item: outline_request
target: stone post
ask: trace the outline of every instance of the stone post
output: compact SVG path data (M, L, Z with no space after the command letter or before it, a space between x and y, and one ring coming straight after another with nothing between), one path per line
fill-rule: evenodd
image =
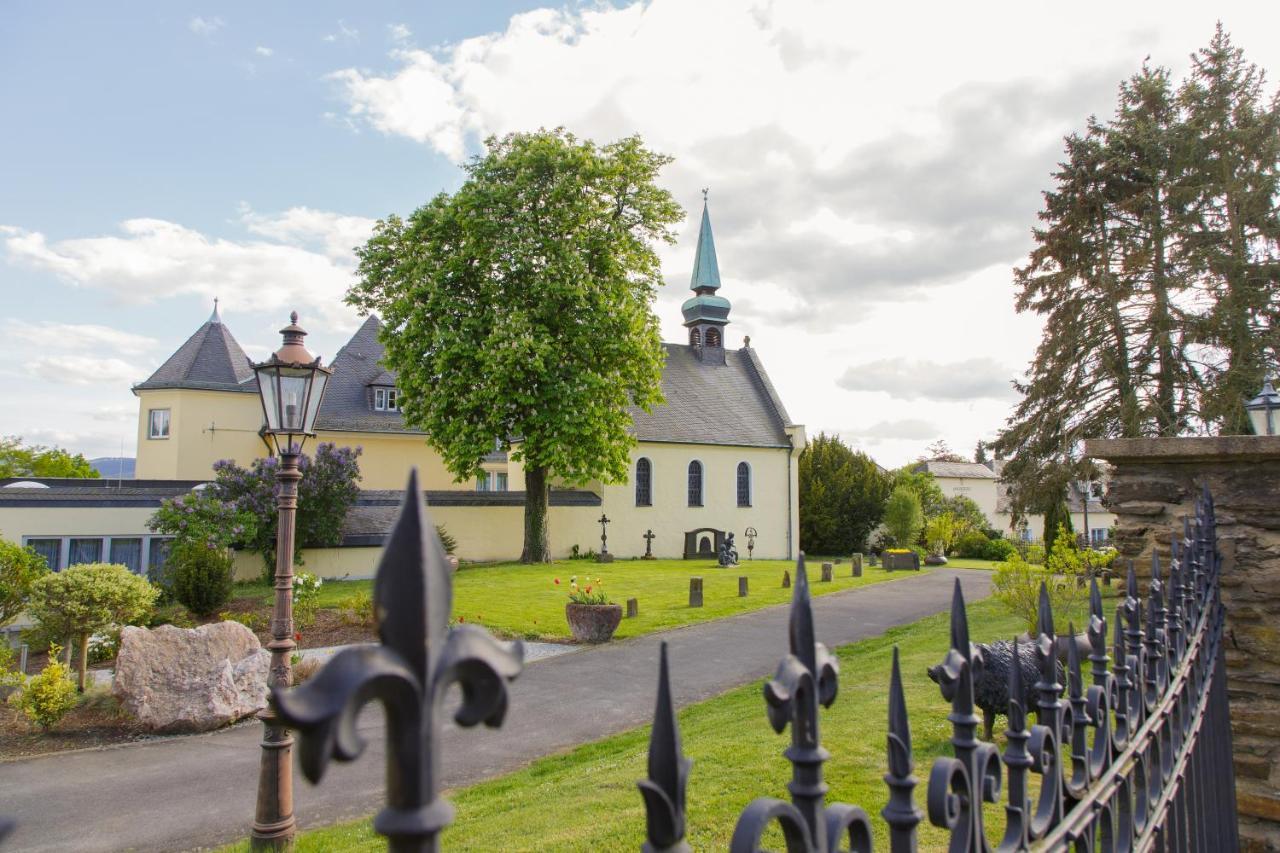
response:
M784 573L782 581L782 588L790 588L791 584L791 578L788 570L784 570Z
M860 553L853 554L851 559L852 571L852 577L862 577L863 561L863 555Z
M626 616L629 618L634 618L638 616L638 600L635 598L628 598L626 605Z
M703 607L703 578L699 577L690 578L689 599L689 607Z
M821 582L831 582L833 578L833 564L830 562L823 562L821 566Z
M1171 535L1193 511L1193 502L1205 484L1212 493L1217 514L1219 547L1223 560L1221 586L1227 611L1226 650L1236 784L1243 850L1273 850L1280 847L1280 732L1274 722L1280 717L1280 555L1280 436L1228 436L1179 438L1088 440L1085 455L1109 463L1113 468L1105 503L1117 514L1116 544L1120 566L1132 559L1139 572L1148 576L1153 548L1167 567Z
M748 576L740 576L738 579L738 593L739 597L748 597Z

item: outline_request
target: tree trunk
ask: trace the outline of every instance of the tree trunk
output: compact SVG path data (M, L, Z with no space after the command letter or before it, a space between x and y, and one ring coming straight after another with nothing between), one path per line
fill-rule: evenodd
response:
M548 519L549 491L549 476L546 466L534 466L526 469L526 490L524 520L524 546L521 558L521 563L546 563L551 561L549 546Z
M82 634L76 639L79 645L78 668L78 677L77 684L79 693L83 693L86 688L88 645L90 638L90 634Z

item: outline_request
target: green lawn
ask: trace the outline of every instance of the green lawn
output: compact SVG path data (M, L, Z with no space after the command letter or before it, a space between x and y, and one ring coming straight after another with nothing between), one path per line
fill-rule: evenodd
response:
M644 838L644 812L634 781L645 774L648 731L645 727L542 759L517 772L449 794L458 811L455 823L444 835L443 847L453 850L593 851L638 849ZM926 668L941 661L948 647L948 616L940 614L837 650L841 668L838 701L821 715L822 740L833 756L824 769L831 788L828 801L858 804L870 814L877 829L876 849L888 849L884 826L877 814L888 799L884 783L887 699L892 647L899 644L918 778L915 801L923 811L929 770L936 756L950 755L948 706L926 674ZM694 762L689 784L689 842L695 850L726 849L739 811L755 796L785 797L790 767L782 755L791 735L775 735L767 723L759 682L687 708L679 714L685 752ZM303 834L298 851L383 850L384 845L365 820ZM969 606L971 636L976 642L1014 637L1023 627L993 600ZM921 850L944 849L944 835L925 823L921 828ZM1002 826L1002 808L988 805L989 826ZM681 679L681 659L671 660L673 681ZM769 849L784 849L780 836L767 841Z
M515 563L464 565L455 576L453 617L485 626L499 635L534 640L565 640L569 635L564 613L569 578L576 575L583 586L586 578L600 578L615 603L624 604L628 598L638 598L639 617L623 620L615 636L623 638L746 612L788 601L792 591L781 586L784 570L794 575L795 565L790 561L748 561L735 568L721 568L709 561L685 560L625 560L606 565L587 561L561 561L548 565L526 565ZM864 565L863 577L853 579L848 559L834 567L834 581L821 584L821 561L807 561L813 594L818 595L915 576L916 572L889 572ZM321 587L321 607L335 606L344 598L370 588L371 581L328 581ZM688 607L689 577L700 576L704 579L704 607ZM269 605L272 590L261 584L240 584L236 596L256 596ZM748 576L749 596L738 597L738 577Z

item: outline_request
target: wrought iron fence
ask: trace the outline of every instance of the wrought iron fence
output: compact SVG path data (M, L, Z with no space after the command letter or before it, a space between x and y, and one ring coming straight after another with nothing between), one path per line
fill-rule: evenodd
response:
M1108 655L1108 621L1096 580L1090 589L1088 679L1079 649L1069 642L1064 685L1048 593L1041 589L1037 635L1031 643L1036 661L1035 708L1026 707L1015 640L1005 750L979 739L974 687L985 665L983 648L971 642L962 590L956 583L951 611L950 648L937 670L942 697L951 703L952 755L935 758L926 785L926 809L917 808L909 718L896 648L890 674L887 751L889 802L881 811L892 851L916 851L918 828L925 818L948 833L950 851L1085 850L1236 850L1238 837L1223 645L1224 610L1219 593L1220 564L1212 498L1206 489L1173 545L1167 582L1155 558L1145 599L1130 564L1124 598L1115 613ZM283 720L300 731L302 771L316 783L331 758L353 761L364 748L353 725L361 706L380 699L388 714L387 806L373 821L395 851L437 851L440 831L452 821L452 808L438 796L440 701L449 683L461 684L464 699L455 719L462 725L500 725L507 707L506 683L521 672L522 646L499 643L474 626L447 627L451 593L450 570L412 482L379 566L374 591L382 646L343 651L305 685L273 694ZM829 756L819 736L819 709L836 701L838 661L816 638L803 556L798 562L789 625L790 650L764 689L767 720L779 734L790 727L791 799L757 798L741 812L729 845L731 853L758 852L768 828L779 826L788 853L872 850L872 818L858 806L827 803L822 768ZM691 762L683 755L663 643L646 778L638 783L648 813L646 851L688 852L686 802ZM982 805L1004 801L1005 819L998 842L990 842Z

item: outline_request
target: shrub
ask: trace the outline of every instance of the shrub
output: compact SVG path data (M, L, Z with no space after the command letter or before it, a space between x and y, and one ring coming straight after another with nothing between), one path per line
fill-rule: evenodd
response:
M979 558L994 561L1002 561L1008 559L1017 553L1016 547L1010 542L1002 538L995 538L987 541L983 550L983 555Z
M22 674L17 671L14 659L14 651L7 640L0 639L0 688L12 688L21 687L25 680Z
M267 614L253 611L235 613L228 611L222 611L218 618L222 621L234 621L243 625L256 634L264 630L270 621Z
M1042 567L1030 563L1014 552L1007 561L999 564L993 574L994 597L1004 605L1009 612L1022 619L1030 635L1034 636L1037 628L1040 588L1043 583L1047 588L1053 613L1056 633L1064 634L1068 631L1072 612L1081 594L1081 589L1074 576L1056 575Z
M30 721L44 729L48 729L55 725L75 706L77 699L76 685L71 681L69 668L57 658L63 649L56 645L50 647L49 661L41 673L28 680L22 690L11 699L14 705L22 710Z
M372 627L376 625L375 607L372 592L368 590L346 597L337 604L341 619L346 625Z
M17 617L23 610L32 585L42 576L48 573L48 567L44 559L30 548L24 548L6 540L0 540L0 626L7 624Z
M457 543L456 539L449 533L443 525L436 525L435 529L441 543L443 549L447 555L452 555L456 552Z
M924 520L920 499L914 490L907 486L903 485L895 488L885 505L883 524L899 546L908 547L914 544L919 536Z
M305 629L314 624L319 605L319 593L323 582L321 578L307 572L299 572L293 578L293 610L295 622L299 629Z
M211 615L229 600L234 582L234 560L229 551L220 546L211 548L201 541L185 541L177 544L170 553L169 561L172 565L171 573L173 597L197 616L204 617Z
M154 628L160 625L168 624L181 628L190 628L195 626L195 622L188 610L180 604L172 603L156 608L151 616L147 621L147 628Z
M84 691L90 637L113 626L120 626L148 620L159 591L144 578L134 574L124 565L95 563L74 565L62 572L43 576L33 584L27 610L47 635L74 640L79 653L78 672L78 689Z
M114 626L103 632L94 634L89 638L88 658L89 664L97 664L114 660L118 654L121 640L119 626Z
M1028 562L1037 565L1044 565L1045 561L1045 555L1044 546L1037 544L1029 544L1026 548L1026 552L1023 558Z
M956 555L962 558L973 559L989 559L986 555L991 543L984 534L975 530L966 533L959 537L954 548Z

